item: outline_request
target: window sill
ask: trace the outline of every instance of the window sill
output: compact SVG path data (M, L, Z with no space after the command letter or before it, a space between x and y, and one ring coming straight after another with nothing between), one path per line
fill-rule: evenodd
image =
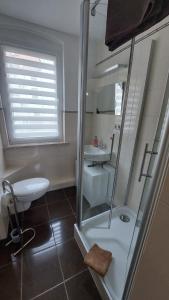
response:
M8 179L8 177L15 174L21 170L23 168L21 167L14 167L12 168L13 167L5 169L2 177L4 179Z
M60 142L55 142L39 143L35 143L25 144L21 144L9 145L3 148L6 149L18 148L27 147L37 147L55 145L66 145L70 144L70 142L64 141Z

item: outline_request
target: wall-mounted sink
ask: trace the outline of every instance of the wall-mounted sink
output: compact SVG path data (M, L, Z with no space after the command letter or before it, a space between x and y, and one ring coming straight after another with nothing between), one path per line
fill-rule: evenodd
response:
M92 146L94 145L85 145L84 148L84 158L87 160L98 162L102 162L109 161L110 159L110 152L107 151L99 148L97 147Z

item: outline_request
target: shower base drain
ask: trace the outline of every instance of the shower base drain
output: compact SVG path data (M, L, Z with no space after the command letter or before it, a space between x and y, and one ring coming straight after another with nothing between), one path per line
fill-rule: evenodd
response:
M129 222L130 220L130 218L126 215L120 215L120 220L124 222Z

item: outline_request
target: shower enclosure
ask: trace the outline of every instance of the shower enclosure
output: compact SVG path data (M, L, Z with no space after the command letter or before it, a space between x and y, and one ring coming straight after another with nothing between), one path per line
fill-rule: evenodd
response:
M90 271L103 299L109 299L116 300L127 299L134 269L136 265L151 214L156 202L155 194L160 184L160 179L165 168L166 148L166 142L169 125L169 112L168 108L169 90L169 80L168 76L169 62L161 71L161 75L165 77L165 83L162 87L161 97L154 111L154 96L152 87L156 82L155 73L152 67L160 57L162 50L156 46L155 40L160 39L163 43L165 27L163 26L160 31L154 31L129 42L112 53L108 52L104 44L104 38L106 26L106 19L107 1L98 1L92 2L84 0L81 6L81 35L79 97L77 181L77 223L75 227L75 237L83 255L96 243L103 248L112 252L113 260L104 279L91 270Z

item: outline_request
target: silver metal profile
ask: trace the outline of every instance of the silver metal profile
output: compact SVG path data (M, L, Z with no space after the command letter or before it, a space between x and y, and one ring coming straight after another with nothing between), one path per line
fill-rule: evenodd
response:
M154 211L156 207L163 182L165 178L166 171L169 167L169 110L168 110L165 123L160 145L159 149L159 153L157 157L157 163L153 178L152 179L152 184L147 196L148 201L146 209L143 216L142 225L138 237L132 260L129 271L123 295L122 300L129 300L133 284L134 277L142 252L144 248L145 242L147 236L148 230L150 226Z
M139 177L138 181L141 182L142 177L147 177L152 178L152 175L148 174L149 173L144 173L144 166L146 158L147 153L148 154L152 155L156 155L159 153L157 152L156 152L148 150L148 148L149 144L147 142L145 145L145 148L142 161L140 171Z
M83 186L83 170L84 150L85 128L85 120L86 102L86 98L87 76L88 53L89 22L90 1L88 0L84 0L81 5L81 30L80 51L79 74L78 100L78 126L77 141L78 145L77 149L77 202L76 200L77 206L77 224L79 228L81 227L82 215L82 200L83 194L82 196Z
M109 229L111 225L111 224L114 202L113 204L115 196L117 181L118 174L120 155L122 142L124 125L125 121L125 117L126 113L127 103L129 91L130 81L131 76L132 66L134 51L135 39L133 38L131 42L131 46L129 62L128 72L126 85L125 90L124 100L123 107L122 117L120 134L119 139L119 143L118 147L116 163L114 179L113 184L112 196L111 203L111 207L109 215L108 226Z
M166 23L155 29L150 32L149 32L142 37L138 38L135 42L135 45L146 39L156 33L164 29L169 26L169 22L166 22ZM96 62L96 66L97 66L105 62L119 54L126 50L130 48L130 44L125 43L128 45L122 47L116 51L116 50L110 55L105 58L97 63Z

